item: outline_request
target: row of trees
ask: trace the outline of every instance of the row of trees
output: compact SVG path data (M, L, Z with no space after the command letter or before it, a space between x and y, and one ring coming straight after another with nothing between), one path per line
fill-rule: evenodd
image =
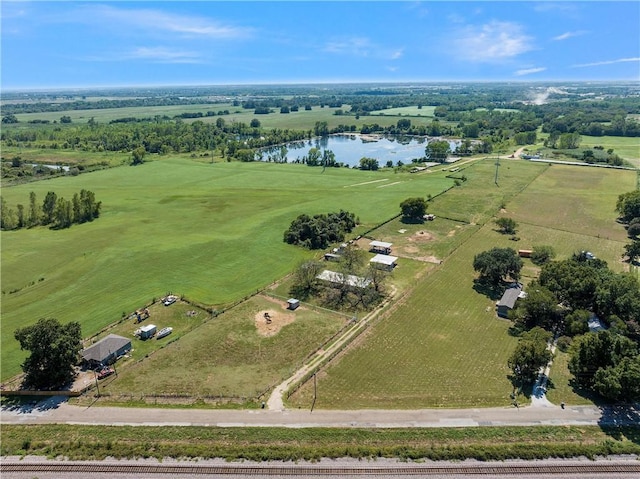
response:
M82 189L79 193L75 193L70 201L58 196L55 192L49 191L40 205L37 200L35 192L30 192L28 209L18 203L15 210L7 205L4 198L0 198L1 205L0 218L0 228L4 230L11 230L23 228L29 228L42 225L49 226L53 229L61 229L70 227L74 223L79 224L92 221L100 216L101 202L96 201L94 192Z

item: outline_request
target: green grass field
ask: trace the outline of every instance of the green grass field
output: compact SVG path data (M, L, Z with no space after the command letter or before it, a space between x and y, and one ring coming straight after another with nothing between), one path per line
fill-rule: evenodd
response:
M392 108L382 110L378 110L370 112L372 116L399 116L422 117L434 117L435 106L424 106L420 108L419 109L417 105L413 106Z
M186 395L196 399L211 396L255 398L262 392L284 380L300 366L304 358L319 347L346 323L347 316L316 311L303 306L292 312L286 310L286 301L274 301L262 296L254 296L247 301L208 321L195 332L157 351L142 362L120 370L118 378L102 389L102 393L111 395L105 399L120 401L122 396L130 396L135 399L155 394L170 395ZM260 334L256 325L256 314L260 325L267 327L262 315L262 311L272 311L273 317L271 329L272 336ZM154 339L145 343L156 343Z
M494 299L474 290L472 262L476 253L495 247L529 248L534 245L547 244L554 246L560 258L568 256L577 250L588 249L609 262L614 270L623 271L627 267L618 260L624 244L612 209L619 194L633 187L635 172L576 167L550 167L517 161L501 165L499 186L488 184L494 180L495 165L491 160L477 163L462 171L469 179L462 185L433 200L428 210L486 224L481 227L472 227L455 242L429 223L419 226L434 235L429 251L436 251L441 240L443 251L454 251L442 264L418 282L406 301L362 336L354 345L319 375L317 408L367 408L475 407L509 405L511 388L506 360L518 341L507 333L511 322L496 319ZM552 397L570 403L585 403L585 399L571 391L566 363L560 361L551 374L556 388ZM518 229L519 242L510 241L510 236L498 233L490 217L498 211L502 201L506 207L505 214L523 222ZM406 239L396 229L400 225L391 223L380 228L380 237L405 249ZM308 407L312 396L311 385L307 384L291 397L292 406ZM536 268L526 259L524 274L534 278ZM571 186L559 187L572 178Z
M206 164L183 159L167 158L137 167L122 167L71 177L66 177L3 189L3 198L11 205L28 204L29 192L34 190L40 202L49 190L68 198L83 188L91 190L103 204L101 217L92 223L74 226L67 230L53 231L43 227L2 233L2 379L15 375L24 356L13 337L15 329L35 322L42 317L54 317L63 322L74 320L81 322L83 335L89 336L143 304L170 291L209 305L224 305L250 294L287 274L300 261L315 254L282 242L282 234L296 216L347 209L359 216L361 224L355 235L399 213L399 202L408 197L434 195L449 187L453 181L438 173L422 176L385 171L367 172L350 169L322 169L296 165L224 163ZM391 179L395 185L383 188L375 180Z
M359 128L364 124L376 123L382 126L388 126L397 124L397 113L386 113L392 110L384 110L385 116L373 115L356 117L349 115L335 115L337 108L314 106L309 112L302 108L297 112L291 112L287 114L281 114L279 109L274 108L273 113L256 115L253 109L247 109L229 104L197 104L193 105L158 106L154 107L133 107L98 109L18 114L16 116L21 123L7 126L11 128L40 128L42 125L30 125L26 122L36 119L54 121L58 121L64 114L72 119L72 123L86 123L93 117L97 123L107 123L112 120L129 117L142 118L151 118L157 115L172 117L181 113L193 113L202 112L205 116L208 111L216 112L228 110L229 114L220 116L216 115L193 119L185 119L186 123L198 120L205 122L215 122L219 117L228 122L238 121L248 124L255 118L259 120L263 128L287 128L305 130L313 130L316 122L321 121L326 121L329 128L334 128L341 124L346 125L355 125ZM413 106L422 118L412 118L413 124L426 124L431 121L434 107L424 107L420 110ZM350 105L343 105L341 109L346 112L350 109Z
M603 146L605 151L612 148L616 154L633 164L636 168L640 168L640 138L628 137L617 137L609 136L595 137L582 135L581 138L580 148L591 148L594 146Z

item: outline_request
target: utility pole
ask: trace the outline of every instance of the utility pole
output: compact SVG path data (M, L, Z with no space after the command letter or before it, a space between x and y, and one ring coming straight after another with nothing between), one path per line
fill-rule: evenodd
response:
M316 402L317 396L317 379L316 374L315 372L313 376L314 380L314 391L313 400L311 408L311 413L313 410Z
M496 160L496 166L495 177L494 181L497 187L498 185L499 187L498 180L498 172L500 164L499 161L499 156Z

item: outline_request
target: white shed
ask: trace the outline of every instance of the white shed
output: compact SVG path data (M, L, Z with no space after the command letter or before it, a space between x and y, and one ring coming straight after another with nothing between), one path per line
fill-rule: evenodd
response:
M369 247L370 247L370 251L373 252L387 255L392 252L391 251L392 243L384 242L375 240L370 242Z
M397 264L397 260L398 258L394 256L381 254L377 254L369 261L374 265L379 268L389 270L393 270Z
M155 334L157 329L156 325L150 324L139 328L139 335L140 339L146 339L150 338Z

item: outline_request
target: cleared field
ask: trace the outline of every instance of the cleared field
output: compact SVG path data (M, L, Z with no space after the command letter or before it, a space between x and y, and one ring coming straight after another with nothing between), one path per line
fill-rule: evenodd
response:
M433 199L428 208L429 212L441 217L467 223L482 224L494 215L501 205L526 188L529 183L549 167L545 164L539 164L520 161L502 160L499 168L498 185L495 184L495 175L496 165L494 159L487 159L463 165L460 170L452 174L453 178L467 177L460 187L454 188L438 198Z
M619 194L634 190L636 185L636 172L598 168L553 165L530 185L508 205L504 216L512 217L519 223L526 223L551 229L622 242L627 242L626 230L615 221L616 217L615 206Z
M67 230L53 231L43 227L2 233L2 379L15 375L24 356L13 337L15 329L35 322L42 317L54 317L63 322L74 320L81 322L83 335L91 335L153 298L172 291L205 304L222 305L236 301L286 275L300 261L315 254L282 242L282 233L300 213L314 214L344 209L354 212L360 219L359 231L364 231L399 213L399 203L407 197L439 193L450 186L452 181L439 174L424 176L340 169L323 170L299 165L280 165L264 163L231 163L205 164L182 159L169 158L135 167L123 167L72 177L66 177L3 189L3 198L11 205L28 204L29 192L34 191L41 202L49 190L68 198L83 188L93 191L103 204L101 217L92 223L74 226ZM374 183L345 188L389 176L399 184L379 190Z
M583 148L585 147L590 148L598 145L603 147L605 151L611 148L614 149L614 153L627 160L638 168L640 168L640 138L635 137L617 137L609 136L595 137L582 135L581 140L580 147Z
M69 116L73 123L87 123L92 116L97 123L105 123L117 119L130 117L139 118L146 118L165 115L172 117L181 113L194 113L201 112L205 115L209 110L217 115L193 119L185 119L186 123L198 120L206 123L215 122L219 117L228 122L236 121L250 124L252 119L258 119L263 128L286 128L306 130L312 130L317 122L326 121L329 128L334 128L340 125L355 125L358 129L364 124L376 123L382 126L396 125L397 119L392 115L387 118L383 116L361 116L357 119L350 115L335 115L336 110L349 111L349 105L344 105L340 108L334 108L315 106L309 111L302 108L297 112L291 112L287 114L280 113L279 109L273 108L273 113L256 115L253 109L247 109L229 104L198 104L194 105L184 105L149 107L132 107L101 109L73 110L55 112L27 113L15 115L21 123L16 125L9 125L10 128L37 128L41 125L27 125L26 122L37 119L53 121L58 121L64 115ZM424 107L422 115L424 119L412 119L414 124L427 124L431 119L427 109L432 107ZM230 113L218 116L217 112L226 110Z
M218 396L255 397L270 387L282 381L297 368L305 357L319 347L347 322L346 316L324 312L320 313L303 306L294 311L286 311L286 302L272 300L262 296L255 296L247 301L210 320L193 332L157 351L143 361L120 371L117 379L101 390L113 396L104 400L121 400L120 395L131 396L135 399L153 394L172 395L187 395L193 397ZM272 323L267 325L262 312L270 310Z
M414 106L392 108L381 110L372 111L371 114L376 116L380 115L387 116L400 116L423 117L434 117L435 106L423 106L420 108L416 105Z

